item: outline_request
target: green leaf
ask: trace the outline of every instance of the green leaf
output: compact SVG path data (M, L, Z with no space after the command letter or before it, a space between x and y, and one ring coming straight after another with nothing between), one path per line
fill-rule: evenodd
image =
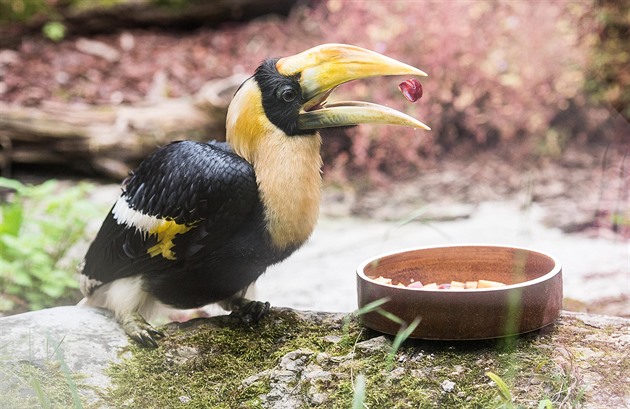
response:
M22 245L24 241L18 237L10 235L0 235L0 241L6 250L7 253L3 252L3 258L11 260L11 254L15 257L21 257L25 255L24 250L26 247Z
M63 286L56 285L54 284L48 283L40 286L41 291L46 295L52 298L57 298L64 294L64 290L65 290Z
M71 372L66 362L62 351L60 347L63 342L65 337L58 342L57 347L54 352L56 358L60 365L62 371L66 380L67 385L69 388L71 393L73 404L73 409L83 409L83 405L81 399L79 395L78 388L74 380L73 380ZM49 335L48 337L48 341L50 344L54 344L54 342Z
M38 378L33 378L31 381L31 385L35 391L39 402L42 408L47 409L51 408L51 405L50 400L46 395L46 394L43 389L41 383Z
M378 310L380 306L381 306L390 301L391 300L387 297L383 297L385 298L378 299L367 304L355 311L355 315L359 316Z
M403 320L394 314L382 309L378 309L377 312L381 315L390 320L402 326L402 325L407 324Z
M23 194L24 196L29 198L47 201L54 200L56 198L53 194L58 186L58 181L54 179L50 179L38 185L29 185Z
M20 204L14 203L16 204L7 204L0 207L0 235L6 234L16 236L18 233L22 224L23 218L23 209Z
M513 400L511 393L507 385L502 378L490 371L485 373L497 386L500 396L503 402L506 403L512 404Z
M33 281L30 275L25 273L24 271L19 271L11 277L12 282L17 285L24 287L29 287L33 285Z
M16 193L21 194L27 187L23 184L17 180L0 177L0 187L9 189L17 191L16 192Z

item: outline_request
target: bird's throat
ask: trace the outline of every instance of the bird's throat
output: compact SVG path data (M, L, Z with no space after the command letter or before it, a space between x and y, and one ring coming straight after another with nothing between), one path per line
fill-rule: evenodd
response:
M252 161L257 179L260 197L265 209L265 216L269 233L274 245L280 249L303 244L310 236L317 222L321 193L321 168L322 162L320 154L321 140L320 135L289 137L278 131L267 135L261 142Z

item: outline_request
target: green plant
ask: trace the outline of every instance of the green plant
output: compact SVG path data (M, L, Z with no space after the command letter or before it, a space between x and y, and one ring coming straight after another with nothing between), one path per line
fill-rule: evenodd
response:
M46 23L42 28L42 32L46 38L56 42L63 40L66 34L66 26L59 22L55 21L51 21Z
M501 402L500 408L512 409L516 408L513 402L513 398L510 390L505 381L499 376L492 372L486 372L486 376L487 376L496 384L499 398Z
M53 305L58 298L66 297L79 286L74 274L78 260L78 256L71 253L70 249L83 238L87 221L96 214L96 210L92 204L84 199L91 185L82 184L62 189L58 181L50 180L39 185L26 185L14 180L0 178L0 192L10 192L4 200L0 201L0 311L8 311L16 308L23 309L39 309Z
M627 47L627 36L630 29L630 6L628 2L617 0L596 0L594 12L596 23L591 29L589 34L592 45L589 55L588 74L586 84L586 88L595 100L612 107L622 115L627 121L630 117L630 93L626 92L630 84L630 70L628 69L630 61L630 54Z

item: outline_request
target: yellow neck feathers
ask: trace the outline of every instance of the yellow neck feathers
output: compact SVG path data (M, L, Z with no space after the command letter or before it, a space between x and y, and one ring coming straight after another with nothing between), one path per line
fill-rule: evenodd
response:
M275 246L282 250L292 245L300 245L306 241L312 232L317 222L321 192L321 168L322 162L320 154L321 140L319 135L289 137L269 121L265 115L260 96L260 91L254 80L248 80L241 88L230 105L227 120L227 140L238 155L242 157L253 165L257 180L260 197L263 202L268 230Z

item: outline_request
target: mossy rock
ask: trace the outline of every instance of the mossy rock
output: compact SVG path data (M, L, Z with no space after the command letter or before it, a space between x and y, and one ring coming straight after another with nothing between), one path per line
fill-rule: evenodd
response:
M167 408L350 408L359 398L369 408L460 408L581 407L598 408L625 407L630 401L628 347L630 340L627 319L564 312L555 324L541 330L511 339L470 342L436 342L408 340L393 352L394 338L367 329L352 315L317 312L306 312L276 308L257 325L247 326L229 316L198 319L182 324L170 324L163 328L167 335L156 349L143 349L128 341L109 314L88 308L62 307L0 319L0 395L0 408L8 407L5 402L20 402L20 407ZM48 343L48 348L38 352L40 343ZM84 366L92 360L103 364ZM499 375L494 382L487 373ZM103 378L96 386L92 380ZM30 342L22 337L30 333Z
M555 407L576 407L580 405L610 407L613 402L626 403L630 395L627 382L622 379L630 368L621 344L629 342L613 320L600 327L588 325L577 316L566 314L553 326L518 338L471 342L433 342L408 340L396 351L392 351L392 338L367 329L354 317L340 314L301 312L285 309L276 309L256 326L247 327L231 317L215 317L167 327L167 336L156 351L132 347L129 359L109 369L114 386L106 396L106 401L115 403L116 407L158 408L183 406L190 408L287 408L314 407L350 408L357 393L354 385L361 376L365 381L364 402L367 407L410 408L447 407L451 408L534 407L548 403ZM487 371L496 374L508 385L508 396L502 395L500 388L487 376ZM610 396L602 400L600 387L605 387Z

